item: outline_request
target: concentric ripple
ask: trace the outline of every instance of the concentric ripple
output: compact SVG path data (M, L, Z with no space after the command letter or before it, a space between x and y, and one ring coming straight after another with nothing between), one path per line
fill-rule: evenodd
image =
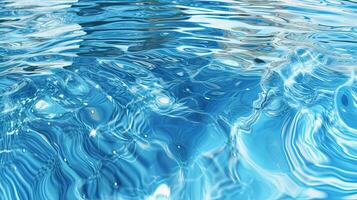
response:
M0 157L0 199L86 199L90 200L121 199L194 199L226 200L247 199L261 200L274 199L357 199L357 23L357 3L353 1L334 1L286 0L268 1L200 0L196 1L138 0L115 1L101 0L2 0L0 4Z

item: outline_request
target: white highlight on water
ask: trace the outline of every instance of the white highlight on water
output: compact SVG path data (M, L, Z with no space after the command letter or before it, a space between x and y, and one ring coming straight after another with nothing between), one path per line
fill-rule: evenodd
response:
M90 132L90 137L95 137L97 133L96 129L92 129Z
M166 200L170 199L170 196L171 192L169 187L165 184L162 184L158 186L158 187L153 194L146 198L146 200Z
M49 105L46 101L42 100L40 100L35 104L35 108L38 109L45 109L49 107Z
M169 97L165 95L160 95L162 96L157 97L157 101L161 104L164 105L168 105L170 102L170 98Z

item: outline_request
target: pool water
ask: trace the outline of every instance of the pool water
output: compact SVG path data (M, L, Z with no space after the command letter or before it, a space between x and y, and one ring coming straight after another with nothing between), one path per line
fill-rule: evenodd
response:
M114 199L177 200L220 200L357 199L357 2L352 0L276 0L272 1L246 0L172 0L1 0L0 7L0 200L21 199L71 199L110 200Z

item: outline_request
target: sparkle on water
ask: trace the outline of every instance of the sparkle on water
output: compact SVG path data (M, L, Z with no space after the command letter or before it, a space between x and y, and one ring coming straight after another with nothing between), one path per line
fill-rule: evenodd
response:
M313 199L357 199L357 2L350 0L277 0L273 1L233 0L53 0L2 0L0 7L0 200L25 199L43 200L64 199L103 200L107 199L186 200L226 200L249 199L258 200Z
M157 99L158 100L160 104L166 105L170 103L170 101L169 97L165 96L161 96L157 97Z

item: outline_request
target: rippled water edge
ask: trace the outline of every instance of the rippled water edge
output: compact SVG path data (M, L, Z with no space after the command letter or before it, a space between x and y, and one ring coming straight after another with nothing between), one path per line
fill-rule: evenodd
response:
M356 165L357 101L356 68L356 2L350 1L214 1L89 1L76 0L40 1L29 0L18 1L0 1L0 112L0 199L356 199L357 187Z

